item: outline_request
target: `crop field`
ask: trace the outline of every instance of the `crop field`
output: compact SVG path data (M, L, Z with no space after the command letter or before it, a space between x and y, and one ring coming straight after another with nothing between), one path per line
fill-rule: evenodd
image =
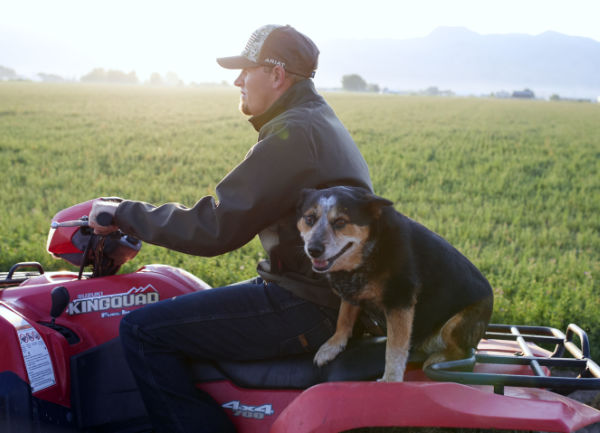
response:
M490 280L496 294L493 322L546 325L562 328L574 321L589 332L596 359L600 353L600 104L465 98L436 98L326 92L325 96L353 136L369 164L376 193L394 201L398 210L441 234L472 260ZM238 92L232 88L160 88L117 86L55 85L30 83L0 83L0 270L5 271L17 261L39 261L48 271L69 267L67 263L53 259L45 249L50 220L60 209L100 196L117 196L160 204L171 200L191 207L203 195L212 194L218 181L244 157L258 135L237 110ZM216 258L193 257L145 244L139 255L121 271L130 271L149 263L164 263L184 268L216 286L255 276L255 264L264 254L257 238L239 250Z

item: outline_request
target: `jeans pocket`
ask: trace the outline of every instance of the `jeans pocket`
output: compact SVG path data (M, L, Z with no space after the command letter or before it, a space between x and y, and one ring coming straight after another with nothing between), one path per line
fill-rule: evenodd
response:
M291 338L284 340L280 343L280 355L289 355L315 352L326 340L332 336L335 330L335 325L328 319L324 319L314 327L310 328L302 333Z

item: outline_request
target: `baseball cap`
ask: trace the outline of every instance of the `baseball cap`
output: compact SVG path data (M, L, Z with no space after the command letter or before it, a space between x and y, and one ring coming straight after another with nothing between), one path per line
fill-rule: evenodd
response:
M284 26L278 25L265 25L256 30L250 37L241 55L228 57L217 58L218 64L227 69L241 69L259 66L272 66L279 65L289 72L309 78L314 76L317 67L319 51L315 44L309 38L288 25Z

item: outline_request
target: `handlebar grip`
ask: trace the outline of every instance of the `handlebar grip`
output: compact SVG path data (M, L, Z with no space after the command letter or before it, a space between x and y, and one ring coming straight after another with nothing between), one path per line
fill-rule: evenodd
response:
M113 215L107 212L102 212L97 215L96 220L99 225L107 227L108 226L114 225L113 222Z

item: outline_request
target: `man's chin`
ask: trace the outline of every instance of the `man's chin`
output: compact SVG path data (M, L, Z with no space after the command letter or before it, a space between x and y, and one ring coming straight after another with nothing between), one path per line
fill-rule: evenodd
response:
M240 100L239 106L239 110L242 114L250 116L252 114L247 104L242 100Z

